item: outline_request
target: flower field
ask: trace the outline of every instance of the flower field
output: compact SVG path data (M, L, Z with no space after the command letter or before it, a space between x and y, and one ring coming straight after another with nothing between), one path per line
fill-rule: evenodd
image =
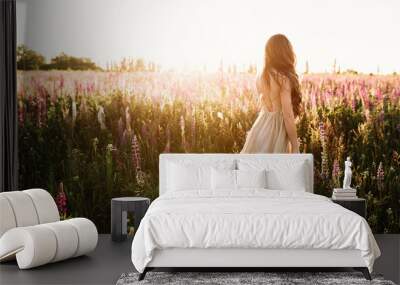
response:
M93 220L101 232L110 232L110 198L118 196L144 196L155 198L158 194L158 155L163 152L233 153L241 151L247 133L256 117L258 109L254 80L256 75L247 73L200 73L180 74L172 72L27 71L18 71L20 180L20 188L41 187L47 189L55 196L62 216L84 216ZM343 178L343 167L346 156L350 156L353 162L353 184L358 190L358 196L368 199L368 222L375 233L400 233L400 76L324 74L309 74L302 77L303 111L297 122L301 151L314 153L315 193L330 196L333 188L340 185Z

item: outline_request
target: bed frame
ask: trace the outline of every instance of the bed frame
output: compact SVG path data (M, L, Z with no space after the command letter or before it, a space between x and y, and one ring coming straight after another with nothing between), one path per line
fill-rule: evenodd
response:
M143 280L147 272L156 268L228 268L237 271L272 268L311 268L352 268L362 272L367 281L372 279L359 250L340 250L318 249L272 249L228 248L220 249L212 248L208 249L186 248L171 248L169 249L156 250L152 260L145 269L139 276L139 280ZM306 191L313 192L313 156L310 154L198 154L161 154L159 164L159 191L161 195L166 192L167 178L167 162L175 160L200 160L198 161L229 159L235 160L239 158L254 159L281 160L301 160L306 161L308 181L308 186Z

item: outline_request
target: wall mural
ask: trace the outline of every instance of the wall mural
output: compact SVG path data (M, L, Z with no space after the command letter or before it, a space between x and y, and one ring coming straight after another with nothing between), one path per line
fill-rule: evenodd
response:
M40 46L19 39L18 58L19 141L20 165L20 188L42 187L50 191L56 200L63 217L85 216L93 220L101 232L110 232L110 198L120 196L145 196L153 199L158 196L158 155L165 152L238 153L244 145L246 133L252 125L259 109L255 80L259 68L253 63L244 64L232 62L218 61L215 69L182 70L166 67L156 60L146 60L140 55L121 56L103 63L91 57L73 53L58 46L46 55ZM400 233L400 77L396 72L370 71L340 68L337 62L323 70L311 71L307 60L305 67L299 67L302 96L302 109L297 121L300 151L314 154L315 193L331 196L333 188L342 185L344 162L349 155L353 163L353 187L357 188L359 196L368 199L368 221L374 233ZM264 44L269 30L258 36ZM256 52L263 56L263 45ZM296 40L292 41L296 52ZM310 67L313 61L309 57Z

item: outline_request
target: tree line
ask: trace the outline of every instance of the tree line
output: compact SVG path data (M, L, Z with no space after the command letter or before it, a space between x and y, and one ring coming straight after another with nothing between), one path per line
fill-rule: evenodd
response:
M107 71L135 72L142 71L154 72L160 70L160 66L156 65L152 62L147 63L142 59L123 59L118 63L107 63L106 70L96 64L89 58L71 56L63 52L56 56L50 59L50 62L46 62L46 58L41 54L31 49L24 45L17 46L17 69L20 70L84 70Z

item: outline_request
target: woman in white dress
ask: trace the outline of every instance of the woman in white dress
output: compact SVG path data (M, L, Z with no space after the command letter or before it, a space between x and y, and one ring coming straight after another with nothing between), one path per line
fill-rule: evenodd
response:
M299 153L299 147L295 119L300 112L301 96L299 81L295 69L296 58L291 44L287 38L283 34L278 34L271 37L268 41L265 48L265 61L262 73L257 77L256 84L259 95L260 107L260 112L256 120L251 129L247 134L246 141L241 153L288 153L286 152Z

